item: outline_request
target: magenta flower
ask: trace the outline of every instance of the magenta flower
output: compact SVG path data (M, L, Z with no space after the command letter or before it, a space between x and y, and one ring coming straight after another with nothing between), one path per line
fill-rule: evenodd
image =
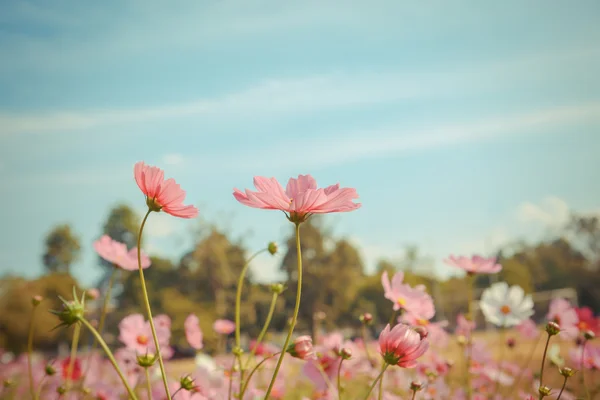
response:
M595 317L593 312L590 307L583 307L575 309L578 316L578 328L580 332L591 331L596 335L600 335L600 317Z
M318 188L315 179L309 175L299 175L297 179L290 178L285 191L276 179L256 176L254 180L254 185L258 191L251 191L247 189L243 192L235 188L233 195L242 204L256 208L280 210L284 212L290 221L297 223L305 221L310 215L337 212L349 212L357 209L362 205L352 201L358 198L356 190L352 188L340 188L338 184L329 186L325 188Z
M176 217L185 218L193 218L198 215L198 211L196 207L189 205L183 205L186 193L172 178L164 180L164 173L160 168L146 165L144 162L137 162L134 168L134 176L137 184L146 197L146 201L149 208L153 211L163 211Z
M184 323L184 327L186 339L191 347L197 350L203 349L203 334L200 328L199 323L199 319L195 314L190 314L186 319Z
M127 348L139 355L154 354L156 348L152 337L152 333L149 322L145 320L141 314L131 314L123 319L119 325L120 334L119 339ZM161 315L154 318L158 340L161 350L162 355L167 358L172 355L172 350L169 346L170 334L170 323L166 324L167 316Z
M382 285L384 289L384 297L393 302L393 309L396 310L402 309L413 316L417 320L427 321L435 316L435 308L432 297L426 293L424 285L419 285L414 288L407 284L403 283L404 274L400 271L395 273L390 283L387 272L388 271L384 271L381 277Z
M224 319L219 319L214 322L213 327L214 331L220 334L224 335L228 335L232 333L235 329L235 323L232 321Z
M390 329L389 323L381 333L379 337L379 343L381 355L386 363L392 365L397 365L404 368L414 368L417 364L417 359L423 355L427 351L429 344L427 340L421 338L421 336L407 325L399 324Z
M464 256L456 257L454 255L450 255L444 262L455 267L465 270L467 273L474 274L478 273L483 274L493 274L498 272L502 269L501 265L497 263L495 258L485 258L475 255L470 258Z
M556 298L551 301L547 317L548 321L555 321L560 327L560 335L568 339L575 339L578 335L579 330L578 325L579 319L576 311L568 301L562 298Z
M516 329L523 338L534 339L538 337L540 332L537 327L537 326L533 320L529 318L523 321L518 325L517 324Z
M103 235L100 239L94 242L93 246L97 253L105 260L125 270L138 270L137 248L134 248L129 251L127 251L126 245L114 240L107 235ZM151 262L148 256L142 251L141 258L142 268L147 268L150 266Z

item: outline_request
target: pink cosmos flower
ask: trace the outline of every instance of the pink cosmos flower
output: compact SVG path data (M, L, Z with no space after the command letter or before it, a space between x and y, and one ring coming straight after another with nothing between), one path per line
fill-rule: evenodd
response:
M435 307L432 298L426 293L424 285L419 285L414 288L407 284L403 283L404 274L400 271L395 273L390 283L387 272L388 271L384 271L381 276L381 280L384 291L384 296L394 303L393 310L403 309L417 319L422 320L430 320L435 314Z
M198 211L196 207L190 205L186 206L183 203L186 193L172 178L164 180L164 173L160 168L147 165L143 162L137 162L134 168L134 176L137 184L146 197L146 201L149 208L153 211L163 211L176 217L185 218L193 218L198 215Z
M312 214L339 212L349 212L357 209L362 205L352 201L358 198L356 190L352 188L340 188L339 184L329 186L325 188L318 188L315 179L309 175L299 175L297 179L290 178L285 191L276 179L256 176L254 180L254 185L258 191L251 191L247 189L243 192L235 188L233 195L240 203L255 208L279 210L284 211L291 222L302 222Z
M137 247L128 251L125 244L114 240L107 235L103 235L100 239L94 242L93 246L97 253L105 260L125 270L138 270ZM141 254L141 261L143 269L150 267L151 262L148 256L142 251Z
M464 256L456 257L453 254L443 261L452 266L454 266L464 270L468 273L475 274L475 273L492 274L499 272L502 268L502 266L496 262L496 258L486 258L476 255L475 255L470 258Z
M420 335L408 326L403 324L398 324L390 329L389 323L381 333L379 337L379 345L381 354L387 364L393 365L397 365L404 368L414 368L417 364L417 359L423 355L427 351L429 344L426 339L422 339Z
M455 334L464 336L467 338L469 338L472 332L475 328L475 322L473 321L469 321L462 313L457 316L457 325L455 329Z
M314 354L312 339L310 336L305 335L299 337L294 340L293 344L290 345L288 352L294 357L304 360L312 359L316 359L315 352Z
M192 348L199 350L203 348L203 334L200 328L199 323L199 319L195 314L190 314L186 319L184 323L184 327L186 339Z
M149 322L145 320L141 314L131 314L123 319L119 325L120 334L119 339L126 347L139 355L152 354L156 351ZM169 345L170 335L170 321L168 325L165 322L168 317L163 315L159 315L154 318L157 336L163 357L168 358L172 355L172 350Z
M592 343L588 343L585 348L585 353L583 353L583 368L590 369L600 369L600 346L593 346ZM581 369L581 362L583 347L579 345L578 347L570 349L569 356L570 356L572 365L577 368Z
M529 318L521 322L516 328L520 335L524 338L530 339L534 339L539 336L540 332L537 326L533 320Z
M598 336L600 333L600 317L594 317L594 313L590 307L583 307L575 309L579 320L578 325L579 332L584 332L588 330L594 332Z
M576 311L568 301L562 298L556 298L551 301L547 318L549 321L553 321L559 324L560 328L560 335L568 339L575 339L578 335L579 330L577 326L579 321Z
M220 334L224 335L228 335L232 333L235 329L235 323L232 321L224 319L219 319L214 322L213 327L214 331Z

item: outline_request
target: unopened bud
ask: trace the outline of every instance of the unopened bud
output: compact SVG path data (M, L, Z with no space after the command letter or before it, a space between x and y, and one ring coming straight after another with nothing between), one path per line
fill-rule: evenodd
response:
M362 323L366 325L372 324L373 318L372 314L367 312L367 313L362 314L359 318Z
M422 383L418 381L412 381L410 385L410 389L411 391L416 392L420 391L423 387Z
M183 377L180 380L180 384L181 388L187 391L191 391L195 388L194 379L190 378L192 377L188 375Z
M549 336L557 335L560 331L560 325L557 323L553 321L549 321L551 322L548 322L545 329Z
M57 387L56 391L59 395L63 395L67 393L68 389L63 385Z
M421 326L417 326L413 328L414 331L418 333L421 339L422 340L428 337L429 333L427 329Z
M56 374L56 369L50 364L49 364L45 366L45 374L48 376L52 376Z
M84 309L83 304L75 300L71 301L64 302L61 311L51 311L51 313L55 314L63 324L68 327L78 322L83 318L84 314Z
M507 346L510 348L514 348L516 344L516 340L513 338L508 338L506 342Z
M551 390L549 387L545 386L540 386L538 389L538 391L541 397L549 396L551 394Z
M138 355L137 358L137 363L140 367L144 368L148 368L152 366L156 361L158 359L158 355L148 353L144 355Z
M88 387L84 387L83 389L82 387L82 391L84 395L88 395L91 394L92 390L92 389Z
M587 340L591 340L595 338L595 334L594 332L590 330L586 330L584 333L584 338Z
M572 368L566 367L561 367L563 368L559 368L559 371L562 376L568 378L573 376L575 372Z
M341 349L339 355L345 360L347 360L351 358L352 356L352 350L349 348L344 347L344 348Z
M32 304L34 307L39 305L42 302L43 298L43 297L39 295L36 295L32 297Z
M269 242L268 247L268 251L271 255L275 255L276 254L278 250L278 246L276 242Z
M270 285L270 289L272 293L275 293L279 295L285 290L285 286L283 284L279 283L275 283Z
M232 350L232 352L234 355L239 357L240 356L244 353L244 350L242 348L238 347L234 347Z
M100 295L100 293L98 289L94 288L90 289L88 289L85 293L87 299L92 300L96 300Z

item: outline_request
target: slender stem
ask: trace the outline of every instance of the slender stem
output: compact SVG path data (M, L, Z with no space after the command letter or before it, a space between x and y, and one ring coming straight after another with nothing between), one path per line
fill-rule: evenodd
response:
M184 388L180 387L172 394L172 398L175 398L176 394L180 392L180 391Z
M237 361L237 357L232 361L232 365L230 369L229 378L228 397L229 400L231 400L232 392L232 387L234 370L236 361Z
M382 400L383 396L383 385L384 375L382 374L379 380L378 395L378 400Z
M341 369L344 358L342 357L340 357L340 362L338 367L337 376L337 386L338 396L339 400L341 400L342 397L341 392Z
M235 306L235 345L238 349L241 348L241 303L242 291L246 274L251 261L256 257L262 253L268 250L268 248L264 248L254 253L251 257L248 258L243 267L238 279L237 286ZM241 353L237 353L236 357L240 366L240 385L244 378L244 374L242 369L241 360Z
M545 346L543 356L541 363L540 380L540 387L543 386L543 379L545 363L547 352L551 336L549 333L547 339Z
M495 387L493 393L499 393L498 388L499 390L499 383L500 379L499 379L501 371L501 367L504 360L505 354L505 347L507 346L505 340L506 333L506 329L503 326L501 329L500 341L501 347L500 351L500 355L497 367L496 380Z
M413 390L413 394L412 395L411 400L415 400L417 391L415 390Z
M143 219L140 227L137 244L137 251L138 265L141 285L146 311L150 326L156 350L164 386L167 397L168 400L172 399L170 394L167 377L159 343L153 319L148 295L141 260L141 241L143 229L147 219L152 211L149 208Z
M267 400L269 397L275 383L276 378L281 367L282 362L285 355L285 349L287 349L289 343L295 327L298 315L301 297L302 277L302 262L300 238L300 223L296 223L296 237L297 259L297 286L296 301L292 318L288 333L282 348L284 349L279 358L273 375L264 399Z
M587 342L587 338L586 340L585 338L582 346L581 359L581 376L580 381L581 379L581 385L586 395L586 398L590 399L590 394L586 385L585 380L585 367L584 363L585 359L585 350Z
M566 386L567 381L568 377L566 376L565 375L562 387L557 398L555 399L558 400L559 400L562 395L563 392Z
M265 322L261 331L257 338L254 346L251 350L250 354L247 360L244 368L247 368L250 362L254 357L257 350L258 346L262 341L267 331L271 321L275 309L276 303L278 297L278 293L273 293L270 306Z
M102 336L106 315L108 310L108 306L110 302L111 293L114 282L114 278L117 268L114 264L110 275L107 290L104 296L103 305L100 316L98 326L98 331ZM86 368L83 379L84 383L91 367L91 358L92 358L97 346L97 341L95 337L94 337L90 351L90 352L87 358L87 363Z
M73 371L75 363L81 329L81 323L75 323L74 330L70 355L69 363L68 368L68 373L66 379L66 385L67 389L70 389L72 381L73 375Z
M243 385L239 395L239 399L243 399L243 397L251 379L254 374L259 368L259 367L269 359L274 357L281 353L276 353L267 357L266 357L257 364L250 372L246 380Z
M467 400L471 400L472 396L471 377L470 369L471 365L472 351L472 336L473 332L471 331L467 338L466 349L466 380ZM467 317L470 322L474 322L474 313L472 303L473 305L474 293L474 275L469 274L467 275L468 283L468 312Z
M369 364L373 366L373 362L371 358L368 346L367 335L366 325L362 323L361 329L361 333L367 359L369 362Z
M111 363L115 369L126 389L130 397L130 399L137 400L137 398L135 394L129 385L126 379L118 365L112 353L105 342L95 328L85 319L80 319L84 326L94 335L100 345L105 352Z
M27 352L28 367L29 381L29 387L31 395L33 400L36 400L37 398L35 394L35 384L33 378L33 368L32 364L33 344L34 322L36 308L37 310L37 305L34 305L32 309L31 314L29 326Z
M397 311L395 310L393 310L389 321L390 327L393 327L395 324L395 318L397 314Z
M380 373L370 387L368 392L364 399L364 400L368 400L369 397L374 388L378 382L382 377L384 373L389 365L390 364L384 363L383 367Z
M149 371L149 367L145 367L144 369L145 371L146 381L148 397L148 400L152 400L152 389L151 384Z
M320 362L316 362L314 365L316 366L324 381L326 386L329 388L329 387L333 387L333 384L331 380L325 371L323 366L322 366Z
M540 334L537 339L529 354L526 362L521 367L518 374L517 373L517 378L516 382L512 385L512 388L509 393L512 395L514 391L515 390L519 388L519 384L523 375L524 375L523 372L525 368L529 366L535 353L535 351L539 343L542 336Z
M38 386L38 389L35 395L34 399L36 400L40 398L43 388L45 381L47 376L45 375L40 382Z

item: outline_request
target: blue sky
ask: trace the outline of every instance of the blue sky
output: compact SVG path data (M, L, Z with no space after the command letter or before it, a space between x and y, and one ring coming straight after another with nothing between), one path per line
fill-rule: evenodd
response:
M465 254L486 252L516 237L535 239L564 222L570 210L597 212L600 208L600 78L600 4L596 1L469 2L349 1L184 1L172 3L145 0L120 2L30 1L0 2L0 194L5 200L0 212L0 273L14 273L32 277L41 273L42 238L54 224L69 222L83 239L83 259L73 268L76 277L91 285L100 273L91 247L111 206L124 202L143 212L144 200L133 180L133 164L140 160L162 167L183 186L206 220L219 221L236 237L242 236L250 249L257 249L270 240L281 241L291 228L281 214L242 207L231 197L232 187L250 188L253 175L274 176L283 181L300 173L311 173L323 186L337 182L357 188L364 207L353 213L326 216L337 235L349 237L361 246L369 269L379 257L401 257L403 245L416 243L434 262L431 267L442 276L450 273L440 260L450 252ZM191 245L184 239L197 223L153 214L148 225L148 251L175 259ZM277 279L275 260L264 257L252 265L261 280Z

